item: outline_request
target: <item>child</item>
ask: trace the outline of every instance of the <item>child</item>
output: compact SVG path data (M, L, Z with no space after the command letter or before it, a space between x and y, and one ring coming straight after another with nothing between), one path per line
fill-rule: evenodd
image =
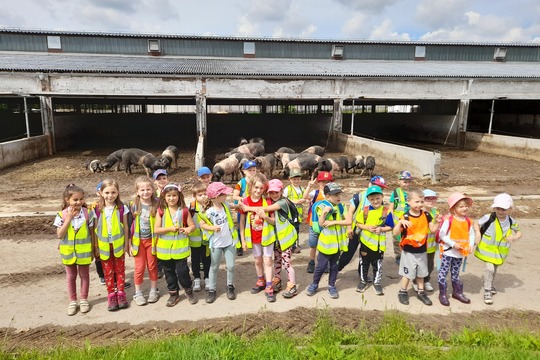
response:
M249 187L248 187L252 177L257 173L257 165L255 161L246 161L242 167L242 169L244 176L236 185L233 191L233 196L234 204L236 205L249 195ZM237 256L242 256L244 251L240 243L237 243ZM237 215L237 221L240 226L240 211ZM243 228L239 226L238 231L240 236Z
M360 272L360 282L356 290L362 293L368 288L368 273L370 265L372 266L374 275L373 282L376 295L384 295L383 289L381 284L382 278L382 272L383 258L386 247L386 232L392 230L394 226L393 215L388 213L388 207L383 206L383 196L382 189L378 186L374 185L365 190L365 195L370 204L358 210L355 216L355 222L357 227L361 230L360 237L360 262L359 266Z
M198 181L205 185L207 187L211 182L212 176L212 172L208 167L204 166L197 170L197 173Z
M130 249L129 232L127 218L129 208L123 204L120 198L120 192L118 183L113 179L103 180L100 190L100 200L94 211L96 218L97 225L95 231L97 237L96 256L99 255L104 271L108 295L108 311L114 311L127 308L129 305L124 291L125 287L125 254L130 255Z
M313 273L315 269L315 257L316 255L318 238L319 234L315 233L312 228L312 207L317 202L325 199L324 192L324 187L333 180L332 174L329 172L322 171L318 173L317 178L310 181L304 193L303 198L307 202L309 202L308 214L306 220L310 227L308 237L308 245L310 248L309 260L307 270L308 273ZM315 186L317 184L317 189L312 190Z
M451 271L452 286L453 288L452 297L467 305L471 302L463 293L463 284L459 278L459 274L463 260L467 256L471 253L475 242L475 231L473 226L471 226L471 221L467 216L468 211L473 202L471 198L461 193L454 193L447 199L448 203L450 215L444 220L439 231L441 262L438 278L440 294L439 299L442 305L446 306L450 305L446 292L447 288L446 275Z
M307 295L312 296L316 293L320 280L325 269L329 266L329 270L328 291L331 298L335 299L339 298L339 294L335 286L338 272L338 260L340 251L347 251L347 245L348 241L346 233L346 226L350 225L351 221L346 215L341 202L341 195L342 191L340 187L337 183L329 183L323 187L326 200L318 203L313 211L317 212L318 218L318 224L320 228L320 233L318 237L317 248L319 252L317 259L317 266L314 272L313 281L307 288Z
M274 251L274 271L273 288L275 292L281 290L281 271L283 266L287 272L288 280L286 291L281 295L286 298L291 298L297 295L298 291L296 285L294 268L292 266L292 248L296 242L298 235L294 223L291 219L291 211L290 207L295 205L282 195L283 183L277 179L273 179L268 182L268 195L274 203L264 207L246 207L246 211L257 211L260 217L265 217L264 212L268 212L277 211L277 216L266 218L270 224L275 225L276 236L279 244L276 244Z
M252 248L252 252L255 260L255 266L257 274L257 280L256 284L251 290L252 295L264 290L268 302L275 302L276 298L274 293L272 279L273 265L272 256L273 258L275 237L274 228L268 221L270 216L266 215L262 216L258 213L247 211L242 208L240 211L240 223L241 235L241 240L243 249ZM267 187L267 179L262 173L256 173L252 177L248 185L250 188L250 195L243 200L241 207L245 205L250 207L261 206L266 206L273 203L263 197Z
M504 193L496 196L492 206L494 212L483 216L475 225L477 236L476 242L477 247L474 255L480 260L485 262L484 285L484 302L487 304L493 304L492 295L496 294L496 289L492 286L498 267L504 263L509 252L512 243L520 239L522 236L519 226L510 215L513 208L513 201L510 195Z
M430 276L434 269L435 255L437 250L436 233L429 233L427 240L428 271L428 275L424 279L424 290L431 292L435 290L430 282ZM428 189L423 190L424 196L424 203L423 210L431 215L433 219L436 219L439 213L439 212L435 206L438 198L438 194L435 191ZM413 280L413 288L417 291L418 287L416 283Z
M289 179L290 183L283 191L283 197L288 198L294 204L295 204L299 215L298 217L298 221L293 224L298 235L300 230L300 224L302 220L303 208L303 204L307 202L307 200L303 198L303 195L305 190L300 184L301 179L303 174L301 170L294 168L290 172ZM293 244L292 251L294 253L300 253L299 235L297 241Z
M136 196L130 210L133 214L134 220L134 229L131 241L131 251L135 261L134 277L135 289L135 293L133 297L135 303L140 306L150 303L156 303L159 298L159 292L157 286L158 274L156 252L156 234L154 233L156 212L158 202L154 195L155 190L152 181L148 178L143 176L136 179L135 184ZM144 297L141 287L142 286L145 270L147 268L150 280L150 288L148 300Z
M164 169L157 169L153 174L154 183L156 188L156 197L159 198L162 191L166 184L167 185L169 181L168 178L168 174L166 170Z
M233 219L230 208L226 202L227 194L231 193L232 189L219 182L215 182L210 184L206 190L206 194L211 200L211 206L206 211L205 216L200 222L200 227L208 238L208 245L210 249L211 263L207 296L205 300L208 303L212 303L216 300L217 274L222 257L225 257L227 273L227 296L230 301L236 299L234 283L236 243L238 242L238 234L234 226Z
M398 297L400 304L409 305L408 285L410 280L416 280L418 287L417 297L423 303L429 306L433 304L427 296L424 289L424 277L428 274L427 263L427 237L430 232L434 233L438 228L440 216L434 219L427 213L422 210L424 203L424 194L420 189L414 188L409 190L407 202L408 202L408 211L400 217L393 230L394 237L400 236L401 258L399 269L399 273L402 277L400 284L401 288L398 293Z
M202 218L207 209L210 207L211 203L207 195L207 186L201 182L195 184L192 188L192 193L195 199L195 200L190 203L189 209L195 225L195 230L189 234L191 253L191 261L192 271L194 279L193 284L193 291L197 292L201 291L201 279L200 275L201 269L201 263L204 276L204 282L208 291L209 286L209 274L211 263L211 259L207 244L202 244L202 235L199 223L203 220Z
M394 221L397 221L402 215L406 213L408 209L407 192L406 192L410 187L413 179L411 173L406 170L399 172L398 179L398 186L393 192L390 198L390 202L389 211L393 213ZM395 258L395 262L399 265L401 254L400 241L399 234L393 237L393 246Z
M93 213L84 206L84 191L79 187L73 184L69 184L65 189L62 196L63 200L62 211L58 213L53 224L57 229L57 237L61 240L59 244L59 248L63 264L65 265L68 293L70 301L67 312L69 316L75 315L78 309L76 285L77 273L81 280L81 292L80 309L82 313L86 313L90 311L90 306L88 301L89 285L89 267L92 261L95 239L92 233L93 229L94 218Z
M193 220L185 203L184 198L179 185L172 183L168 183L162 190L158 204L158 210L156 215L155 232L158 235L157 240L157 258L161 263L164 270L170 297L167 301L166 306L171 307L175 306L180 300L179 293L180 288L179 283L185 291L186 296L190 304L196 304L198 301L193 292L191 277L190 278L187 259L190 255L189 239L188 235L196 229Z

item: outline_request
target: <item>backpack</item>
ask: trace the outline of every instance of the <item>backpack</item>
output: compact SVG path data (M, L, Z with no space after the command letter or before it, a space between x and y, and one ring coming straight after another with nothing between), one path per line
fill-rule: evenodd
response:
M289 214L280 208L278 212L282 217L288 219L289 222L294 225L299 223L299 214L298 209L297 209L295 204L290 200L288 198L284 198L287 202L291 216L289 219L288 215Z
M321 200L316 202L315 202L311 208L312 216L312 223L311 227L314 232L318 234L320 234L321 230L319 223L319 217L316 211L316 208L321 205L324 205L333 207L333 205L327 200ZM338 206L339 211L341 215L342 217L344 213L344 208L342 203L339 203Z
M382 222L377 226L381 226L385 224L387 216L388 216L388 210L389 210L387 206L384 206L383 209L380 220ZM367 218L369 214L369 206L365 206L363 209L363 216L364 222L363 224L365 225Z
M133 219L133 215L131 211L128 214L127 218L128 232L128 237L131 237L132 233ZM122 205L119 209L120 217L121 221L123 221L124 209L124 203L122 203ZM95 215L96 213L96 218L99 219L101 211L100 210L99 205L94 208Z
M448 233L450 231L452 223L453 217L451 214L446 214L441 222L437 231L436 232L436 243L438 244L442 242L442 238L440 233L442 225L446 219L449 223L448 229ZM472 225L472 223L469 217L464 218L466 219L468 226L468 227L469 232Z
M497 217L495 212L492 212L489 217L488 221L481 226L480 229L481 236L483 236L492 223L496 220ZM513 222L511 217L509 217L510 228L512 226Z

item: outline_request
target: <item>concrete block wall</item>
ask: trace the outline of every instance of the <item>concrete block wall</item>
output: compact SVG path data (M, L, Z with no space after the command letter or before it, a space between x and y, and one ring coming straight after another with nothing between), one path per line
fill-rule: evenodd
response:
M49 155L49 137L45 135L33 137L1 143L0 144L0 169L3 169L12 166L34 159L44 157Z
M467 132L465 140L465 149L470 150L476 150L484 152L512 157L529 160L540 161L540 140L536 139L524 138L509 136L489 134L473 132Z

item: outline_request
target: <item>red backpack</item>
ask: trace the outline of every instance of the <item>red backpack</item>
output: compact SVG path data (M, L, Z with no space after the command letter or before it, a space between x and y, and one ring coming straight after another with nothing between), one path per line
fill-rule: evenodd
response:
M448 233L449 233L451 228L453 219L453 215L452 215L448 213L443 216L442 220L439 224L439 227L436 232L436 243L439 244L442 242L441 233L440 235L442 225L446 219L449 223L448 229ZM472 223L469 217L465 217L466 220L468 225L469 232L472 225Z

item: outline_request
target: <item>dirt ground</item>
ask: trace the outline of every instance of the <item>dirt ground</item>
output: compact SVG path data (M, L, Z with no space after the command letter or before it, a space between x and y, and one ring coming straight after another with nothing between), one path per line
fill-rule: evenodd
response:
M536 296L540 290L539 267L536 257L540 250L536 237L540 220L540 168L536 162L452 149L443 149L442 172L449 175L436 185L425 180L417 180L417 186L431 188L441 194L440 209L445 210L444 199L453 191L464 191L476 199L471 214L474 218L488 211L494 194L505 191L513 195L515 200L515 213L525 237L513 246L509 259L497 274L496 285L499 291L490 307L482 302L482 263L472 256L462 277L466 294L473 300L469 306L451 300L451 307L442 307L436 300L436 293L431 296L435 306L425 307L411 294L410 306L402 306L397 300L399 277L390 246L384 261L383 280L385 296L376 296L371 287L363 295L355 292L358 279L356 257L338 277L339 300L330 299L326 290L327 275L323 276L317 296L309 297L304 292L312 277L305 271L308 259L305 226L301 232L302 252L293 258L300 294L289 301L279 296L275 303L267 303L263 294L251 295L249 291L255 279L253 261L250 254L237 258L236 285L239 299L229 302L224 293L225 276L223 266L218 277L218 298L214 304L204 303L205 292L198 293L199 304L189 305L185 298L174 308L166 308L166 284L163 278L159 283L162 297L157 303L141 307L131 304L129 309L113 313L106 311L106 289L100 285L93 266L91 270L90 302L92 309L88 314L66 315L67 301L64 270L58 255L52 211L59 211L61 193L67 184L73 182L85 189L92 201L96 184L106 178L114 178L120 182L122 199L128 200L133 192L134 178L144 174L143 168L135 168L134 174L127 176L121 171L94 175L84 168L84 163L95 158L104 159L113 149L95 151L66 152L0 171L0 244L2 251L0 266L0 335L6 348L31 347L51 347L67 344L81 344L87 339L94 343L105 343L113 339L126 339L196 331L255 333L265 328L280 328L295 334L305 334L310 332L321 309L329 309L337 325L354 330L366 323L380 324L387 309L401 311L419 328L445 334L463 327L487 326L540 332L540 308ZM182 151L181 166L172 173L171 178L189 189L195 180L192 151ZM348 201L353 193L367 184L368 178L350 174L335 179L345 187L344 201ZM375 173L385 176L392 189L396 184L394 173L378 166ZM133 260L126 259L126 271L129 278L133 277ZM133 294L133 287L127 290L129 299Z

